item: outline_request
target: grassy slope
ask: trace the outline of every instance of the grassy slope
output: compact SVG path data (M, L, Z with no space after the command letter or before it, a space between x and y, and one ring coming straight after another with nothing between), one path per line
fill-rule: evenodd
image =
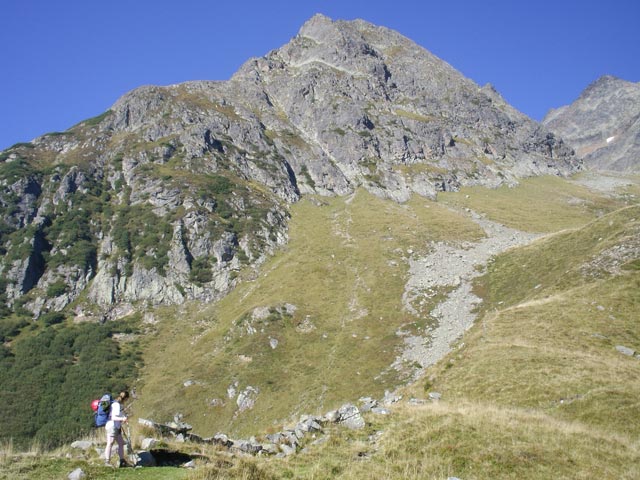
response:
M502 187L494 190L478 187L463 188L460 192L446 192L439 195L440 202L461 208L469 208L484 213L487 217L510 227L531 232L549 233L581 226L597 216L616 208L618 203L584 187L556 177L535 177L522 182L517 188Z
M192 319L190 324L165 319L150 350L138 413L163 420L177 411L183 412L198 431L208 435L220 430L233 434L250 434L300 413L323 413L346 401L365 395L380 396L399 382L394 375L380 375L394 360L400 339L394 334L398 327L418 320L402 311L401 301L406 270L402 257L408 249L424 250L429 240L473 240L483 233L474 223L433 203L417 199L405 206L383 201L359 191L353 199L337 198L317 202L304 200L293 207L289 245L264 266L259 277L242 285L220 303L183 316ZM236 403L227 399L226 388L236 380L240 391L249 384L261 390L253 411L234 417ZM275 315L264 321L251 323L258 333L247 335L250 314L257 307L276 307L286 303L294 304L298 309L292 317ZM225 399L227 406L214 408L206 404L213 398ZM196 381L197 385L185 389L182 384L187 378ZM278 340L277 349L269 346L270 337ZM178 362L166 362L172 358L181 358Z
M311 457L299 456L285 466L298 478L444 478L451 476L467 479L506 478L520 479L575 478L638 478L640 474L640 377L638 359L621 355L614 347L622 344L640 351L640 334L636 325L640 314L640 275L634 261L616 277L601 270L581 267L617 245L637 244L640 210L637 206L616 211L575 230L556 235L498 257L476 288L485 298L483 315L455 351L428 372L426 380L406 389L405 395L424 398L429 390L443 394L442 402L418 407L399 405L390 418L370 417L369 430L358 434L348 433L312 452ZM537 179L520 189L490 192L478 198L451 195L448 200L459 202L507 224L536 225L547 212L557 211L566 219L568 212L556 208L562 197L547 191L539 201L522 216L500 213L501 202L519 203L518 195L539 195L529 187L543 180ZM372 445L369 435L382 430L381 440Z
M446 195L443 201L467 206L505 224L535 231L557 231L568 225L583 228L563 232L498 257L475 288L485 299L481 316L456 350L428 372L426 379L405 389L405 397L425 397L428 391L442 392L442 401L413 407L401 402L388 417L367 415L367 427L363 431L328 430L329 441L287 459L221 461L190 474L189 479L242 478L442 479L451 476L467 479L638 478L640 461L640 380L638 360L616 352L615 345L624 345L639 350L640 278L636 262L629 262L622 274L614 276L601 269L579 268L615 246L629 244L636 239L640 220L639 207L625 208L598 219L599 215L621 205L555 179L534 179L515 189ZM349 318L354 290L361 307L372 308L378 292L401 292L402 273L374 259L397 248L421 248L427 238L445 238L452 218L444 215L439 228L430 224L427 235L419 223L428 217L418 217L404 235L402 221L392 222L394 241L381 240L380 219L417 208L390 205L360 194L351 204L336 198L319 208L306 201L294 207L290 246L267 264L259 280L242 286L216 308L184 311L180 322L165 320L148 352L146 385L140 390L147 400L136 405L136 413L143 415L161 407L147 398L162 391L178 398L167 409L187 409L189 403L202 404L202 392L182 388L182 381L189 378L206 382L201 388L221 397L230 380L261 364L268 333L282 335L282 344L293 344L302 351L285 349L288 373L303 382L311 377L302 374L308 347L314 352L313 332L302 336L295 333L294 323L309 314L321 333L331 327L325 308L338 318ZM216 335L228 333L233 322L256 306L289 301L297 305L300 311L266 334L236 339L226 345L216 343ZM346 213L351 211L350 240L377 250L367 253L349 247L350 242L334 233L348 220ZM356 266L361 277L365 266L386 280L378 283L375 275L366 278L371 292L356 287ZM353 347L342 350L336 338L331 355L318 355L314 361L341 361L334 356L354 353ZM285 417L292 402L280 394L285 409L268 402L275 419ZM170 363L170 369L153 369L154 351L158 362L175 354L182 361ZM339 272L324 266L332 254L345 265ZM239 352L254 358L249 367L236 364ZM455 217L468 239L479 233ZM503 204L528 206L514 216ZM262 419L254 425L241 419L239 430L266 424ZM573 189L570 198L584 198L589 204L568 199L564 187ZM429 204L423 213L443 212L437 205ZM345 343L350 337L352 321L345 323ZM365 211L375 212L371 219L356 220ZM391 313L398 305L397 296L391 306L379 307ZM263 338L255 344L243 344L244 339ZM294 388L287 393L299 405ZM321 288L315 285L328 276ZM358 376L345 374L353 382Z

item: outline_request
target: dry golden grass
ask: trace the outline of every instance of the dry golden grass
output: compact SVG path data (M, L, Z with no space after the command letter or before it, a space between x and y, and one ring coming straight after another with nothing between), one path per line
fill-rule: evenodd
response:
M481 187L466 187L455 193L443 192L438 197L440 202L461 208L468 208L486 214L488 218L514 228L531 232L547 233L581 226L592 220L595 216L610 212L621 206L619 201L605 197L582 186L568 182L558 177L536 177L522 180L516 188L502 187L492 190Z

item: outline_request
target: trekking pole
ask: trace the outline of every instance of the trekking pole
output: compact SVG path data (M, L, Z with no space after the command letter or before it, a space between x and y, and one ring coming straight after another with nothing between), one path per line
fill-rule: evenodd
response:
M130 466L135 466L137 462L137 459L132 447L131 440L130 428L127 422L126 424L125 422L126 432L124 427L122 431L125 442L127 450L127 455L132 465Z

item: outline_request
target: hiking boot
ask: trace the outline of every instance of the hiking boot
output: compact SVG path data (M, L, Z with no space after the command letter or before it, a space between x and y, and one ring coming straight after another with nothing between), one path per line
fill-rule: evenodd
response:
M127 462L123 459L120 459L119 464L119 468L123 468L128 467L128 466Z
M113 468L113 466L110 462L109 460L105 460L104 465L104 466Z

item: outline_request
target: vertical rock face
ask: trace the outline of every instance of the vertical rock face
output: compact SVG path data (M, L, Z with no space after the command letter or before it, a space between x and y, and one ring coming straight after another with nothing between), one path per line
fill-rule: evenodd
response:
M561 136L575 148L578 156L584 157L585 164L593 168L626 172L636 172L640 170L640 83L633 83L610 76L603 76L586 88L575 102L569 105L550 111L542 122L550 130Z
M569 173L580 167L571 150L559 138L508 105L490 85L481 88L429 52L394 31L362 21L334 21L319 14L308 21L287 45L246 63L228 82L192 82L164 87L144 86L126 94L108 111L65 132L47 135L0 152L0 271L4 276L2 302L12 304L18 300L36 315L51 309L58 311L87 291L86 301L108 311L119 304L162 304L221 297L232 287L240 268L255 268L287 240L287 205L305 194L344 195L361 186L379 196L402 202L414 194L430 197L465 184L496 186L528 175Z

